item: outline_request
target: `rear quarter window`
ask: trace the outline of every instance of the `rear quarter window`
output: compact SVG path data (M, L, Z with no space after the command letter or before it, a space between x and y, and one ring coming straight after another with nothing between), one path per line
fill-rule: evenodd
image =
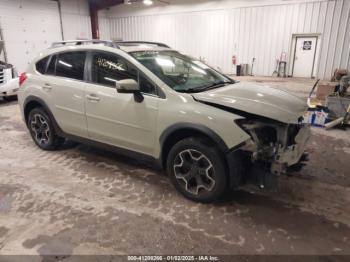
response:
M49 63L46 73L48 75L55 75L56 60L57 56L58 55L53 55L50 60Z
M48 57L46 57L40 60L36 63L36 69L39 73L44 74L46 73L47 65L49 59L49 55Z

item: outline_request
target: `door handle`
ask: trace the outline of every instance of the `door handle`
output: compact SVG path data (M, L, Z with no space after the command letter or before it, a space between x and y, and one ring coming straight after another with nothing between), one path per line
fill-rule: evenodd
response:
M87 95L86 97L89 101L93 102L97 102L101 100L100 99L97 95L93 94L89 94L91 95Z
M49 83L45 83L43 87L42 88L47 91L49 91L53 88L52 87Z

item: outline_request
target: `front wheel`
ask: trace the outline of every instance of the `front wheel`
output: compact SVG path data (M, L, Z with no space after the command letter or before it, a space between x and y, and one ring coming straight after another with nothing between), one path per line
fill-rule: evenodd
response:
M202 139L196 138L187 138L176 143L170 151L167 160L167 171L174 186L180 192L186 197L194 201L206 203L215 201L224 194L228 187L227 173L221 152L213 145L209 144Z

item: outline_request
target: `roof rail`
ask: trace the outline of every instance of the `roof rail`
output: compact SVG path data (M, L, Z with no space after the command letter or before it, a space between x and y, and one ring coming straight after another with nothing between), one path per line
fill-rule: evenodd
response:
M142 41L115 41L112 43L114 43L119 46L126 45L144 44L155 45L161 47L170 48L169 46L163 43L156 42Z
M107 46L112 47L119 48L119 47L115 42L111 41L95 39L90 39L92 40L75 40L61 41L52 43L51 48L68 45L70 44L75 45L93 44L103 44Z

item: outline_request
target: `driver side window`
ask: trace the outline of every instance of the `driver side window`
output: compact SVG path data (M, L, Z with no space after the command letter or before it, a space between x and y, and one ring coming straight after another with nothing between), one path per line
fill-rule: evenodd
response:
M92 60L92 66L91 70L92 80L93 83L100 84L106 86L115 87L115 82L126 79L133 79L138 82L140 87L140 91L145 94L157 95L157 90L156 86L152 83L138 70L128 62L124 59L116 55L111 53L101 52L94 52Z
M137 70L129 65L125 60L121 58L116 55L102 52L97 52L93 54L91 75L92 73L92 82L106 86L115 87L115 82L126 79L133 79L137 81Z

